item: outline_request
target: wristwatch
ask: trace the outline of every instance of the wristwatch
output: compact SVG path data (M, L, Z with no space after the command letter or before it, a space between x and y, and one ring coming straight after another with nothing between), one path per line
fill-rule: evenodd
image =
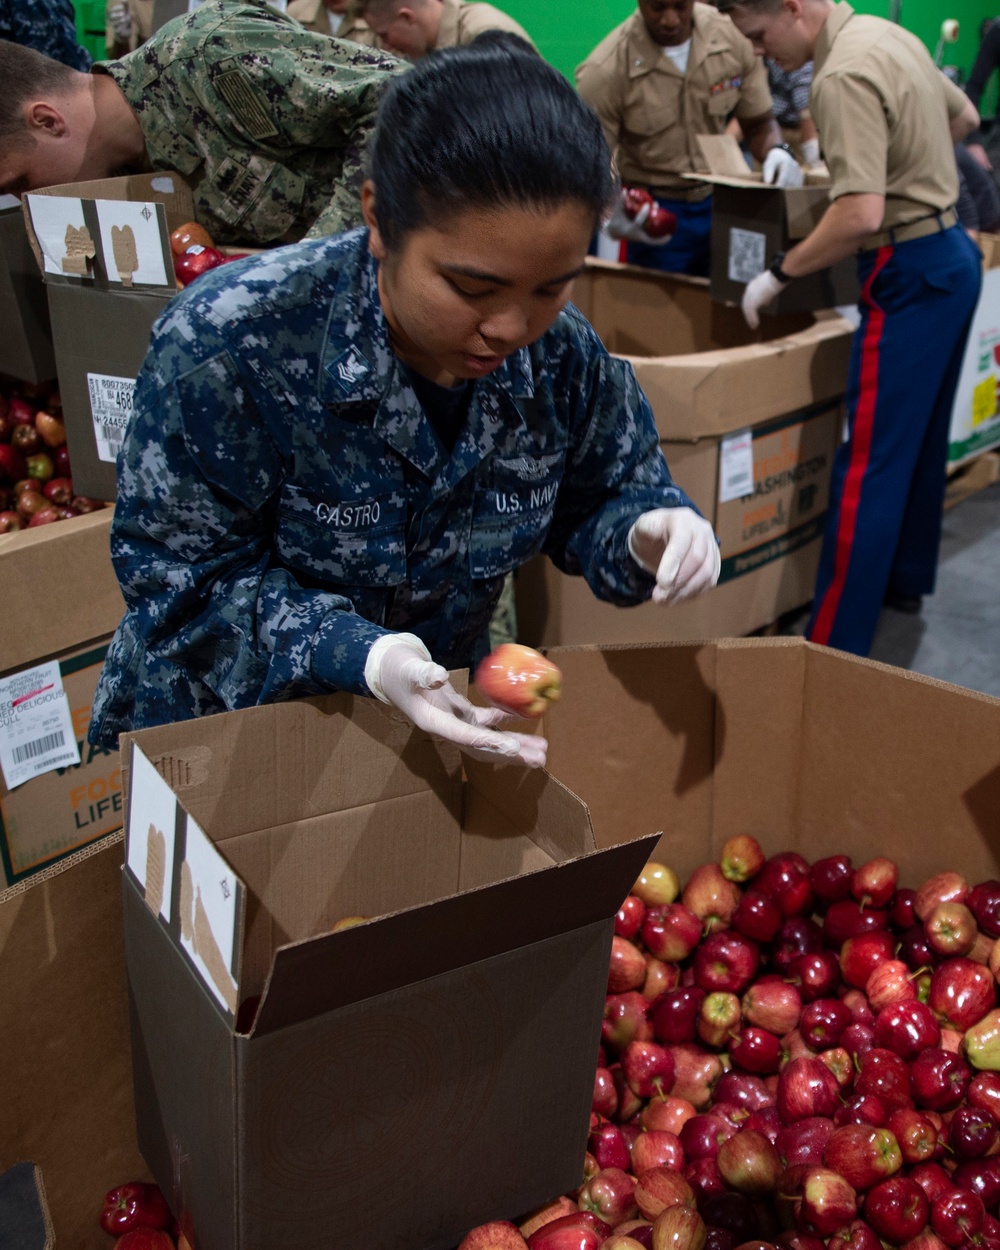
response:
M792 279L792 275L787 274L782 267L782 263L786 254L782 252L776 255L769 268L770 273L783 284L789 283Z

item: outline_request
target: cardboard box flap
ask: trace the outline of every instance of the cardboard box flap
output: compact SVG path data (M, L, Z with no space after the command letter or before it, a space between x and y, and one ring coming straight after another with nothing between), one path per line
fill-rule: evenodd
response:
M282 947L277 952L251 1033L257 1038L346 1005L577 929L614 915L650 855L659 835L653 834L549 868L441 900L426 907L411 909L326 936Z
M663 439L697 439L726 433L774 419L775 393L782 394L782 406L788 415L825 403L840 403L850 355L852 334L850 324L838 316L822 318L799 334L743 347L705 352L682 358L627 357L657 416L657 428Z
M803 170L804 184L803 188L780 188L764 183L761 172L750 168L736 139L729 134L696 136L708 172L690 173L683 175L686 179L737 188L782 193L789 216L798 216L808 208L811 213L816 205L820 206L811 223L815 226L828 202L828 197L816 192L829 188L831 178L825 166ZM801 233L791 237L805 237Z
M797 823L801 841L813 858L832 853L831 846L856 856L861 849L874 847L899 863L901 885L915 887L938 870L957 866L948 858L950 848L970 882L996 877L1000 840L1000 733L1000 700L890 666L808 645L802 711L802 766L797 795Z
M58 185L24 195L24 213L30 243L45 281L123 290L139 288L172 294L176 289L169 233L195 216L191 190L178 174L163 172Z
M750 170L737 141L732 135L725 134L696 136L698 145L707 167L708 173L722 179L734 180L738 186L750 183L761 183L761 173Z
M134 739L181 798L186 808L222 850L227 839L319 816L345 806L357 807L398 796L461 785L461 758L458 749L421 733L403 715L371 698L337 694L220 714L183 723L151 728L121 738L121 751L127 759L127 742ZM453 684L465 685L465 672L452 674Z

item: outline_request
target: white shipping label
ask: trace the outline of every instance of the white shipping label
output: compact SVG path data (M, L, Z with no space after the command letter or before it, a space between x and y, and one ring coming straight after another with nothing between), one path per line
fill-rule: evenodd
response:
M730 231L728 266L728 274L729 280L740 283L749 283L766 269L766 234L733 227Z
M79 763L80 757L74 733L69 703L64 690L58 661L52 661L0 679L0 765L7 788L11 790L42 774Z
M753 465L752 432L748 429L726 436L721 440L720 459L719 504L724 504L751 494L754 488Z
M126 428L132 413L136 379L88 373L87 380L93 424L99 460L115 464L122 447Z
M15 196L3 193L0 197L0 211L5 211L11 209L16 209L20 210L21 206L21 201Z

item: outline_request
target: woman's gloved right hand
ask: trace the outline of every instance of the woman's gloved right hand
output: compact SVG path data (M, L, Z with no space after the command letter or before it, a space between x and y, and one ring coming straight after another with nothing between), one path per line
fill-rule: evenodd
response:
M384 634L370 649L365 669L365 680L375 697L396 707L418 727L430 734L456 744L460 749L478 759L496 763L520 763L529 767L542 767L546 762L547 742L543 737L506 731L495 728L510 718L500 710L476 707L456 691L450 682L447 670L433 661L425 645L414 634Z

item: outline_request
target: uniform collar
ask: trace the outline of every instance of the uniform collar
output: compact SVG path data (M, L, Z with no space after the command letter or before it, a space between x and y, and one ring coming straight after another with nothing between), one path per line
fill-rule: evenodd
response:
M377 288L377 264L367 249L367 232L359 229L342 267L333 296L320 360L319 399L326 405L337 405L346 416L355 405L359 418L370 424L397 452L444 490L489 455L502 434L525 425L517 400L534 396L534 381L529 350L525 347L512 355L493 373L475 384L466 427L449 460L442 455L440 445L391 346Z
M640 12L636 10L627 23L628 78L637 78L656 70L677 77L683 77L663 48L652 39ZM693 7L692 39L688 62L688 74L711 53L726 50L729 46L718 23L712 20L715 11L709 6L697 3Z
M817 37L814 54L814 75L821 69L828 58L835 40L846 24L855 14L851 5L844 0L840 0L829 14Z
M443 48L457 45L459 40L459 21L461 0L444 0L437 39L435 44L435 48Z

